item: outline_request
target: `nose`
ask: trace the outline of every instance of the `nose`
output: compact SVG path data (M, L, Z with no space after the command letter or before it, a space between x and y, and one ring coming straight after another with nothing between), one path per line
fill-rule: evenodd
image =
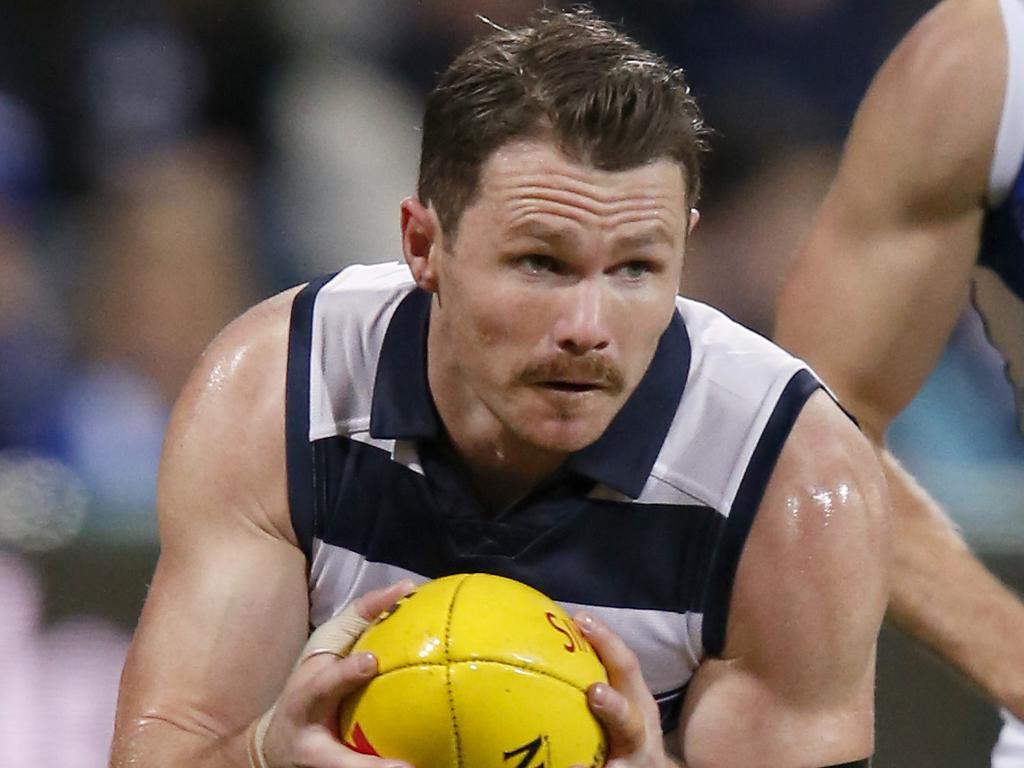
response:
M607 323L607 309L605 305L606 298L600 285L591 280L582 280L567 289L562 309L554 328L555 340L560 349L571 354L582 355L592 351L605 349L610 344L610 333Z

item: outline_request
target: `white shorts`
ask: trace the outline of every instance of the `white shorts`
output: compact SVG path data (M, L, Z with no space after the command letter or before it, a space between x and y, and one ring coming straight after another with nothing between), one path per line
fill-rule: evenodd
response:
M1014 717L1004 709L1002 713L1004 724L995 747L992 753L992 768L1024 768L1024 723Z

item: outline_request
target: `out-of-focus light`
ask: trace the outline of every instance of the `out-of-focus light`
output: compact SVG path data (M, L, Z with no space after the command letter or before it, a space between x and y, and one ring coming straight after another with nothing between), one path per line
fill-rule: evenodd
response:
M112 736L119 676L130 639L127 632L106 620L81 614L47 625L43 621L43 590L39 572L25 556L0 552L0 733L0 767L43 766L50 768L93 768L107 764Z
M31 552L47 551L61 547L73 540L82 530L87 513L88 497L84 484L74 472L56 460L18 451L0 452L0 546Z

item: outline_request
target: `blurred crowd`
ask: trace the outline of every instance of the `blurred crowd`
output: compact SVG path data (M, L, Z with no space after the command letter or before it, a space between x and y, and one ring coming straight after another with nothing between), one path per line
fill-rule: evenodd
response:
M0 628L0 640L25 653L36 635L56 644L71 631L76 649L97 648L95 674L115 677L126 638L124 626L86 624L54 628L33 601L45 601L26 553L55 550L81 540L151 545L155 539L154 492L162 432L171 406L197 356L215 333L248 305L289 285L352 263L399 259L398 203L415 189L421 104L436 75L459 49L491 24L514 25L542 3L535 0L55 0L7 5L0 31L0 551ZM832 174L842 138L872 73L901 34L931 4L925 0L597 0L591 5L684 69L714 131L701 219L689 256L685 292L717 305L758 331L770 330L775 292ZM1012 406L975 322L967 317L941 370L946 373L893 437L912 463L916 446L947 445L936 466L973 457L1019 468L1024 452L1003 411ZM79 757L45 761L48 766L100 765L110 730L73 723ZM0 686L0 714L13 710L21 687ZM0 766L39 763L9 756L0 738ZM978 437L979 419L993 431Z

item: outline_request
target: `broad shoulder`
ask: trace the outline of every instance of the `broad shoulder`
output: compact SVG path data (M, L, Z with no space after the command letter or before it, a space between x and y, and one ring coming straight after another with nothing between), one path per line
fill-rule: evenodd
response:
M214 339L198 361L173 410L164 443L158 492L158 508L162 533L181 519L243 518L277 536L295 542L287 510L284 434L284 410L289 324L292 301L300 288L292 288L259 303L231 323Z
M726 645L720 657L706 658L690 683L681 719L682 751L687 765L708 766L838 764L869 755L873 741L875 646L887 599L888 544L877 465L872 469L873 451L821 390L809 398L780 457L745 546L734 583Z
M851 537L869 538L887 528L888 499L885 481L874 448L853 422L822 389L809 398L796 420L780 455L758 514L766 539L783 550L781 554L806 555L805 546L822 547L822 554L845 549L851 542ZM791 553L786 549L797 548Z
M873 447L854 422L823 389L810 397L797 419L782 452L769 491L774 487L799 487L816 480L820 483L834 477L845 477L869 487L884 489L881 472Z
M744 548L733 587L726 645L721 656L705 659L691 682L681 720L684 757L688 765L780 765L844 763L869 753L872 745L875 646L888 595L888 536L881 476L869 445L821 390L809 398L780 457Z
M794 685L820 685L817 675L824 667L840 671L846 664L859 671L871 652L886 601L889 563L888 499L884 479L871 445L825 393L821 391L811 396L794 425L769 482L739 566L731 610L726 657L746 657L764 673Z

